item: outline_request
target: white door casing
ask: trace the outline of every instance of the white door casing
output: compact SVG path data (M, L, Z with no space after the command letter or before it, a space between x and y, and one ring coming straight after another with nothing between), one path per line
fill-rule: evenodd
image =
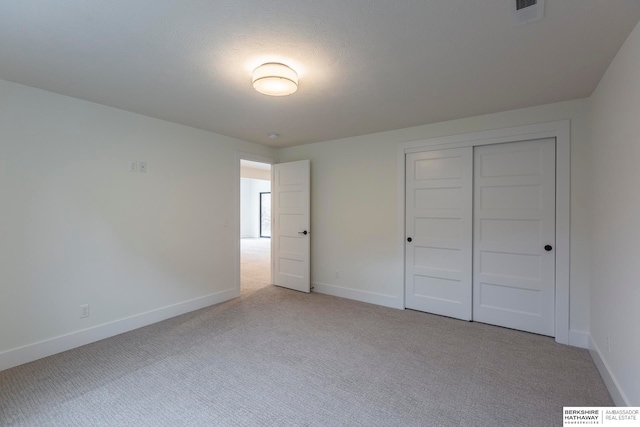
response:
M406 159L406 195L405 306L409 308L471 321L472 299L472 188L473 147L407 154Z
M570 329L570 263L571 195L571 120L556 121L482 131L451 135L397 143L397 186L399 196L397 202L397 247L398 257L404 261L406 254L406 203L405 199L406 163L406 156L413 153L451 148L472 147L512 142L537 140L547 138L556 138L556 170L555 203L556 207L555 226L556 244L552 252L555 257L555 342L586 348L588 338L583 332ZM404 300L407 286L398 286L398 297Z
M272 190L272 234L273 256L273 276L275 285L309 293L310 291L310 160L303 160L294 162L277 164L273 165Z
M473 320L545 335L554 336L555 280L555 138L540 140L480 146L475 148L474 164Z

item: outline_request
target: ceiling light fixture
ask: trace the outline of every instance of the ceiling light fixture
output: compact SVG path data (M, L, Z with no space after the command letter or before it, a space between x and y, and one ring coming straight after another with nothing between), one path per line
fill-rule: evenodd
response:
M253 78L252 82L255 90L263 94L273 96L284 96L292 94L297 91L298 85L298 76L296 72L285 64L270 62L272 63L266 63L256 68L253 72Z

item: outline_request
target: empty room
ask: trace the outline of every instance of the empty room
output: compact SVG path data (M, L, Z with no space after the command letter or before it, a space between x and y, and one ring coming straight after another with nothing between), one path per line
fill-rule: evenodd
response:
M313 1L202 0L0 1L0 426L342 426L558 426L579 424L640 425L640 196L640 0L383 0Z

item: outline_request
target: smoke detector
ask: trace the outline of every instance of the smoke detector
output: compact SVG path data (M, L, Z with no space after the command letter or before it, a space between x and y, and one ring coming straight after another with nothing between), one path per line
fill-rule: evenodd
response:
M544 14L544 0L509 0L512 25L516 26L532 22L543 18Z

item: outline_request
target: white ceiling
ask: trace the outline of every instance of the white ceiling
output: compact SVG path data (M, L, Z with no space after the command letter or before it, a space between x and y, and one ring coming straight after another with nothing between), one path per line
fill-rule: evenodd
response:
M0 78L83 99L271 146L289 146L424 124L589 96L624 40L640 18L640 0L546 0L545 19L518 27L510 26L508 0L273 0L58 0L0 1ZM284 61L300 74L299 91L292 96L277 98L261 95L251 88L251 69L267 61ZM277 140L267 138L272 131L281 135Z
M260 170L263 171L270 171L271 169L271 165L269 164L244 160L240 160L241 167Z

